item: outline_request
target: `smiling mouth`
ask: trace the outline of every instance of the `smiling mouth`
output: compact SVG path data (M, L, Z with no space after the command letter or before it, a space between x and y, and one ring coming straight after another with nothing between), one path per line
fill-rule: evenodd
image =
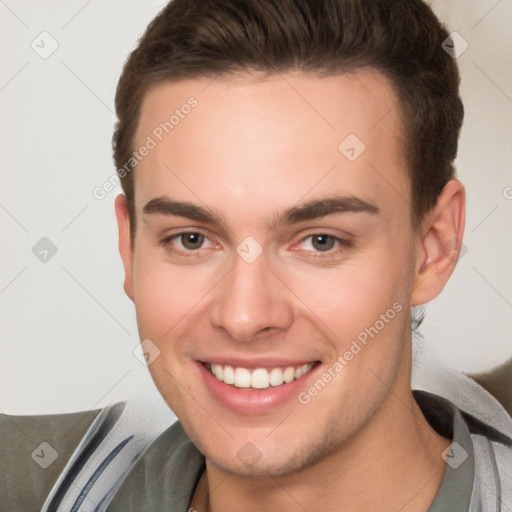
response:
M203 362L203 364L216 379L226 384L237 388L261 390L284 385L300 378L309 373L316 364L316 361L298 366L278 367L268 368L257 368L251 369Z

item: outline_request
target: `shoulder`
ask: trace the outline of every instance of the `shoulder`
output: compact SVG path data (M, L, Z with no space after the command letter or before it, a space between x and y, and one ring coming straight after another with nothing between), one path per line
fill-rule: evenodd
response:
M78 510L85 501L97 504L100 510L105 510L127 475L148 447L153 452L152 444L169 426L176 418L160 398L146 396L141 400L120 402L95 410L78 413L40 416L0 416L0 463L2 467L0 482L0 510L23 511Z
M430 393L445 400L452 405L452 409L459 412L469 432L474 453L474 468L475 474L472 500L473 510L481 510L480 505L486 510L500 510L499 503L512 503L512 418L497 399L476 382L463 373L443 365L433 358L417 353L413 373L413 389Z
M427 347L418 347L413 345L413 356L412 389L426 391L447 399L459 409L481 423L493 428L512 439L512 418L501 402L477 382L461 371L449 367L438 360Z
M477 374L471 374L470 377L476 381L497 399L501 403L508 413L512 415L512 357L511 359L491 371Z
M123 512L143 510L187 510L194 490L205 466L204 457L198 450L184 430L181 423L177 421L162 433L146 450L134 466L123 482L108 509L109 512Z
M89 427L101 410L96 410L62 414L40 415L0 415L0 465L3 469L0 473L0 510L39 510L53 485L58 478L66 463Z

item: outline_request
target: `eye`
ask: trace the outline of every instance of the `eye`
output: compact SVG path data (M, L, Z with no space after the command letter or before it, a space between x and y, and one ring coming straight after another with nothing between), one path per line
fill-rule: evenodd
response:
M307 252L318 252L322 253L333 252L339 252L331 250L337 246L338 246L340 251L350 248L353 244L348 240L323 233L315 233L302 239L300 243L303 244Z
M177 236L178 240L180 240L182 246L188 250L195 250L199 249L204 244L205 236L199 233L191 232L186 232L188 233L183 233Z
M167 250L178 253L183 254L194 252L204 248L204 244L208 239L205 235L199 232L181 232L165 238L160 242L164 247Z

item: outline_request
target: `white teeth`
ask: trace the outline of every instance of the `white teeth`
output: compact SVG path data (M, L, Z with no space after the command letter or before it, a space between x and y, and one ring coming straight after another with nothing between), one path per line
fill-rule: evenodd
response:
M253 371L251 378L251 387L259 389L269 388L269 374L267 370L263 368L260 368Z
M295 370L293 367L290 367L286 368L283 375L284 381L284 382L288 383L293 381L295 377Z
M234 374L234 386L242 388L247 388L251 386L251 375L248 369L244 368L236 368Z
M213 374L217 377L218 380L223 380L223 370L222 366L217 364L213 364L212 366L212 370Z
M295 374L294 372L295 379L297 379L301 377L307 373L311 368L311 366L310 364L306 364L302 366L295 369Z
M282 384L283 384L284 380L283 371L279 368L273 368L270 373L269 377L270 383L273 386L278 386Z
M235 376L234 369L230 366L226 366L224 367L223 376L223 380L226 384L230 384L231 385L235 383Z
M219 380L227 384L240 388L268 389L271 386L279 386L284 383L288 383L303 376L311 370L313 363L309 363L298 367L288 367L284 369L278 367L270 369L270 373L266 368L258 368L251 371L245 368L240 367L234 368L228 365L224 366L217 364L206 365L210 368L211 373Z

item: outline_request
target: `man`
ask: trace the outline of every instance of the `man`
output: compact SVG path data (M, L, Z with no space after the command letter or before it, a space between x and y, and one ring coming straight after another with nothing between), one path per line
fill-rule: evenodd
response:
M114 158L125 194L116 198L120 251L125 271L125 291L135 304L139 331L153 381L180 421L118 462L134 435L112 433L116 425L136 427L136 412L123 421L124 408L115 406L97 414L47 500L44 510L64 510L65 496L76 492L69 510L138 510L209 511L318 510L441 511L511 510L512 423L500 404L473 382L458 373L428 365L428 357L412 356L411 311L438 296L456 266L464 230L464 186L455 178L453 166L464 111L458 93L459 77L454 59L442 49L448 34L421 0L221 0L197 2L174 0L155 18L126 63L116 94L117 125L114 137ZM96 456L107 433L112 435L97 463L81 471ZM105 477L115 464L118 472Z

